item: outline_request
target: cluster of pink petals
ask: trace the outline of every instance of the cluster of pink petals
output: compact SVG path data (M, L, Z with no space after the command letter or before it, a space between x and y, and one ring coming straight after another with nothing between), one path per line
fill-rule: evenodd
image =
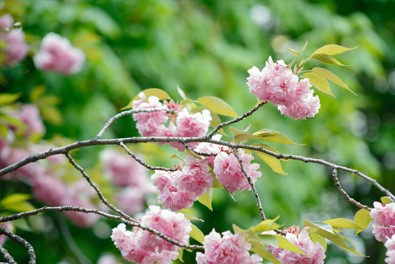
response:
M24 39L24 33L19 29L11 29L13 24L13 18L7 14L0 17L0 52L4 57L1 58L1 64L9 67L13 66L26 57L28 51L28 47Z
M245 175L236 156L232 153L222 151L218 154L217 154L214 160L214 166L213 170L217 178L220 182L228 191L233 192L237 191L250 190L251 188ZM261 176L261 172L259 170L260 165L256 163L250 163L255 158L250 154L246 154L243 150L239 150L238 155L241 160L245 171L251 179L253 183Z
M289 69L282 59L274 63L271 57L270 57L265 66L261 71L255 66L247 71L250 75L247 79L247 84L251 92L256 95L259 100L264 101L269 101L278 106L281 113L295 119L304 119L307 117L312 117L316 115L320 107L320 102L318 97L313 95L314 91L310 89L311 85L308 79L299 80L298 76Z
M387 250L386 254L385 263L390 264L395 264L395 234L385 242L385 246Z
M41 44L41 48L39 52L35 55L34 60L35 66L39 69L47 71L55 71L65 75L72 74L76 73L80 71L83 65L85 59L85 55L80 49L73 47L68 39L64 38L57 34L53 33L48 33L43 39Z
M374 202L374 208L370 211L370 215L373 220L372 228L373 226L373 233L376 239L381 242L385 243L389 239L395 234L395 203L383 204L378 202Z
M104 254L98 259L97 264L120 264L120 263L116 258L114 255L110 254Z
M11 232L13 228L13 224L12 226L11 222L2 222L4 223L0 223L0 228L2 228L6 230L7 231ZM5 242L7 238L7 236L5 235L0 235L0 246L2 246Z
M213 178L210 172L207 160L190 157L187 157L186 164L181 170L173 171L156 171L152 176L153 183L159 190L158 201L166 208L176 211L181 209L190 207L197 200L199 196L210 189L213 183Z
M30 104L25 104L17 111L13 113L14 116L22 121L26 126L25 136L29 137L29 136L37 134L42 135L45 133L45 128L41 119L39 111L36 105Z
M141 136L155 136L178 137L197 137L204 136L207 132L212 119L209 111L205 110L195 113L190 113L187 108L180 109L181 107L171 102L166 104L161 103L157 97L151 96L147 99L144 93L139 94L140 99L133 102L133 110L163 109L163 111L146 112L133 114L133 118L137 123L137 128ZM171 143L172 146L181 150L185 148L179 143ZM174 113L167 113L167 110L175 110Z
M305 254L305 255L297 253L280 248L276 248L269 246L269 249L275 257L279 259L282 264L323 264L326 256L325 251L321 244L317 242L313 243L309 236L308 230L304 229L300 231L297 227L296 229L292 229L286 234L286 238L292 243L302 250Z
M111 237L116 247L120 250L122 255L127 260L140 264L149 264L153 263L166 264L171 263L178 255L178 247L168 242L156 235L148 231L140 229L136 229L133 231L128 231L123 223L117 226L119 227L114 228ZM140 221L142 225L153 229L168 236L173 239L181 243L187 243L189 239L189 233L192 229L189 221L180 213L176 213L166 210L162 210L156 206L150 206L148 212L142 217Z
M155 189L153 185L149 181L146 168L131 157L125 153L120 152L108 149L103 151L100 156L105 168L106 176L108 176L113 184L119 188L119 190L115 196L117 203L122 210L129 214L134 214L141 211L144 207L145 195L152 193Z
M240 233L233 234L228 231L222 233L222 236L214 230L205 237L204 246L204 253L197 252L196 256L197 264L241 264L239 263L248 264L257 264L262 263L262 258L256 254L250 255L249 250L251 249L251 245L246 241Z

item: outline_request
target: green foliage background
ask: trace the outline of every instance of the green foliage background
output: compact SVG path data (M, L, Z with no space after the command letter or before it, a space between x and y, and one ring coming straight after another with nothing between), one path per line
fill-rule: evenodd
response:
M290 62L292 58L287 47L298 48L309 40L308 52L329 43L360 47L342 57L341 61L349 66L342 69L331 67L359 96L355 96L343 89L333 86L335 99L318 91L322 105L321 111L315 118L304 121L295 121L284 117L271 105L267 105L245 123L251 122L255 131L264 128L274 129L303 145L272 145L281 151L324 158L365 172L395 192L395 111L395 62L394 43L395 21L392 16L395 5L393 0L303 1L299 0L245 1L230 0L214 1L192 1L82 0L78 1L34 0L0 1L3 13L10 13L21 22L32 48L31 55L37 50L41 39L47 32L55 32L71 39L73 44L83 49L87 56L83 72L67 77L54 73L40 72L33 67L32 56L12 69L1 69L0 92L23 92L21 101L30 102L29 94L35 87L44 86L46 94L60 97L58 108L62 118L50 107L42 107L41 112L46 122L48 140L60 136L75 139L85 139L95 136L105 120L114 114L142 89L155 87L164 89L175 98L179 98L176 91L177 84L192 98L207 95L215 95L230 103L239 114L253 107L256 99L246 88L247 71L252 65L262 68L269 55ZM319 166L290 161L283 163L287 177L275 173L262 164L263 176L257 183L267 215L273 218L281 214L280 222L285 226L301 224L301 219L322 220L332 217L350 217L355 212L334 189L329 171ZM214 227L218 231L230 230L233 223L246 228L259 222L259 216L251 193L238 193L234 202L224 190L214 191L213 213L199 205L194 205L205 222L199 225L206 234ZM34 245L38 256L38 263L80 263L59 228L59 217L52 215L54 228L45 233L17 231ZM92 230L79 229L68 224L77 246L94 263L104 251L119 255L108 237L97 237L98 230L107 226L102 222ZM334 247L329 247L327 263L383 263L384 254L383 247L374 241L368 231L356 243L369 258L355 258ZM381 195L367 183L351 175L341 175L342 182L351 195L369 205ZM137 135L134 124L127 118L117 123L107 136L119 137ZM261 4L270 11L269 22L262 27L252 20L252 10ZM92 165L98 160L96 155L100 148L79 151L80 161L85 165ZM11 253L16 252L19 263L26 263L26 256L17 245L7 242ZM146 155L149 162L163 162L170 154L164 153L161 158ZM185 255L186 263L193 263L191 253ZM140 150L148 154L153 151L146 148Z

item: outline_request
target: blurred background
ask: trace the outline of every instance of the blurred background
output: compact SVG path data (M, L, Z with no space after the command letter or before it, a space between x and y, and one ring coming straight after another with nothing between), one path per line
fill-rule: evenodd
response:
M279 131L301 145L271 145L282 152L318 157L360 170L376 179L390 190L395 191L395 55L395 21L393 16L395 2L391 0L308 1L296 0L292 1L182 0L178 1L96 0L65 1L47 0L0 0L1 14L9 13L22 24L30 49L28 58L12 68L1 68L0 93L22 93L20 102L31 103L31 92L41 86L45 94L59 98L39 108L47 131L42 139L53 143L93 138L106 120L124 106L141 90L154 87L163 89L177 100L181 99L177 93L177 84L192 99L205 95L217 96L228 102L240 114L251 108L256 100L246 86L247 70L254 65L262 69L269 56L289 62L293 59L287 48L300 49L307 40L309 53L325 44L336 43L349 47L358 46L355 50L341 57L340 61L349 66L344 68L325 66L340 76L358 96L338 87L332 86L336 98L316 91L321 100L321 111L315 118L304 121L297 121L283 117L273 105L267 105L248 120L254 130L265 128ZM303 219L316 220L338 217L352 217L355 211L334 188L329 171L320 166L292 161L282 162L286 176L275 173L262 163L263 176L258 182L258 188L268 217L282 216L278 222L285 226L300 225ZM95 263L105 251L120 256L109 237L110 228L117 224L101 220L90 228L79 228L58 214L50 214L41 225L17 229L17 233L24 237L34 245L40 263ZM195 202L194 209L205 222L197 224L206 235L213 227L218 231L231 230L233 222L244 229L260 221L252 193L237 193L234 200L223 190L214 190L213 212ZM82 72L69 76L39 71L33 65L32 57L37 50L43 35L53 31L70 39L71 43L85 52L86 60ZM357 257L329 244L326 263L384 263L385 247L376 242L368 229L355 239L355 244L368 258ZM352 197L370 206L383 195L368 183L350 174L340 174L341 182ZM147 146L137 149L150 162L164 164L175 150L164 147ZM123 137L138 135L135 126L129 118L124 118L113 126L107 137ZM98 147L79 151L77 156L83 166L94 167L100 160L97 155L102 149ZM0 181L0 196L4 197L14 190L29 192L29 187L17 182ZM27 263L27 257L18 244L7 242L6 246L20 263ZM194 263L193 253L184 252L185 263ZM52 223L50 228L43 228L44 223ZM156 203L155 198L149 198L148 203ZM40 202L32 201L38 207ZM319 65L311 63L308 67Z

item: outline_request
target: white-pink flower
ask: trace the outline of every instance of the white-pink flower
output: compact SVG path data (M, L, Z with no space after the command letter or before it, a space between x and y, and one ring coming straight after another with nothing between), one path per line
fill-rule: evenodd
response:
M13 114L16 118L20 119L26 126L26 130L25 134L26 136L30 136L36 134L38 134L43 135L45 132L45 128L42 120L40 114L39 110L36 105L30 104L25 104Z
M126 260L144 264L155 263L167 264L172 263L172 260L176 259L178 255L177 251L178 247L168 242L156 235L144 230L135 228L134 231L128 231L123 223L117 226L119 227L114 228L111 236L116 247L120 250L122 255ZM150 206L148 212L142 217L140 221L143 226L147 226L160 232L181 243L187 243L191 229L191 223L185 218L183 214L173 212L166 210L162 210L156 206Z
M6 230L7 231L11 232L13 228L13 224L12 226L11 222L2 222L1 224L0 222L0 227ZM0 233L0 246L2 246L5 242L7 238L7 236L5 235L1 235Z
M24 39L24 33L19 29L13 29L7 32L0 32L0 53L3 53L1 64L5 66L10 67L16 65L20 61L26 57L28 51L28 47Z
M299 80L298 76L289 69L282 59L274 63L270 56L266 65L261 71L255 66L248 71L250 75L247 79L247 84L251 92L256 95L259 100L265 101L269 101L278 106L281 113L295 119L304 119L307 117L312 117L316 115L320 107L319 97L313 95L314 91L310 89L311 85L308 79Z
M377 240L384 243L395 234L395 203L383 204L378 202L374 202L374 208L370 211L370 215L373 219L373 225L372 223L373 231L374 235Z
M387 250L386 254L385 263L390 264L395 264L395 234L385 242L385 246Z
M256 254L250 255L249 250L251 249L251 245L244 240L243 236L239 233L233 234L228 231L222 233L222 236L213 229L209 235L205 236L204 247L204 253L198 252L196 255L197 264L257 264L262 263L262 258Z
M65 75L72 74L76 73L80 71L83 65L85 59L85 55L82 50L76 48L71 45L69 40L55 33L48 33L43 39L41 44L41 48L39 52L34 56L34 62L36 67L45 71L55 71L61 73Z
M220 182L228 191L233 192L238 191L247 190L251 189L247 179L241 168L240 164L236 156L232 153L228 154L229 153L223 151L216 156L214 160L214 172L217 178ZM239 150L238 154L242 162L245 171L251 179L253 183L261 176L261 172L259 170L260 165L256 163L250 163L255 158L250 154L246 154L243 150Z
M99 259L97 262L97 264L120 264L120 263L116 258L114 255L110 254L103 254Z
M292 243L302 250L305 254L305 255L297 253L280 248L275 248L270 246L269 249L275 257L279 259L282 264L323 264L326 256L324 249L321 244L312 242L306 229L300 231L297 227L296 229L290 229L291 231L286 234L286 238Z
M14 21L11 15L10 14L7 14L0 16L0 30L1 30L5 31L10 30L13 25Z
M116 193L115 197L118 205L122 210L128 214L132 215L139 212L143 210L144 206L144 200L145 202L144 196L146 192L137 187L125 187L127 188L123 188L118 192Z

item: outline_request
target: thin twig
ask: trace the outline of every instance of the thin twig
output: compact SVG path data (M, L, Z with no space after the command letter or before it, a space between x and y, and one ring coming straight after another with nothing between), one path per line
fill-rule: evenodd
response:
M0 228L0 234L6 235L6 236L20 244L26 249L29 256L29 264L36 264L36 257L35 252L31 244L21 237L8 231L1 227Z
M255 112L261 107L267 103L268 102L259 102L257 105L247 112L240 116L231 120L224 122L215 127L209 134L207 134L206 138L212 138L213 135L222 128L231 124L236 123L242 120L251 115Z
M91 179L89 176L81 166L76 163L69 153L65 154L70 163L78 170L90 185L96 192L101 201L109 208L111 209L126 219L133 222L138 222L135 220L130 216L109 202L101 192L97 186Z
M0 245L0 252L3 256L5 260L6 260L8 264L17 264L15 260L14 259L5 248Z
M172 112L173 111L166 108L162 108L164 109L146 109L132 110L134 109L124 111L117 114L112 117L107 121L103 127L99 132L96 137L96 138L100 138L111 125L113 122L122 117L128 115L136 113L147 113L152 112L165 111L169 112L170 111Z
M241 169L247 180L255 197L256 201L259 211L260 215L262 220L266 220L266 218L261 201L259 197L259 195L251 178L246 171L242 161L237 152L237 151L238 150L233 148L232 150L240 165Z
M367 209L369 210L369 207L357 201L349 196L347 192L343 189L340 183L340 181L338 177L338 173L336 168L334 168L332 172L332 178L334 182L334 184L338 191L345 197L348 202L357 207Z
M130 156L139 163L143 166L147 168L147 169L154 170L170 171L174 171L178 169L174 169L157 166L152 166L146 163L139 158L139 157L129 150L129 148L122 142L119 143L119 144L127 153Z
M108 219L116 220L125 224L132 227L137 227L150 232L175 245L184 248L194 250L203 250L203 246L197 245L187 245L179 242L156 230L142 225L138 222L134 222L124 219L122 216L110 214L96 209L92 209L84 208L76 206L63 206L49 207L46 206L33 210L6 216L0 218L0 223L7 222L39 214L39 213L49 211L72 211L86 213L91 213L100 215Z

